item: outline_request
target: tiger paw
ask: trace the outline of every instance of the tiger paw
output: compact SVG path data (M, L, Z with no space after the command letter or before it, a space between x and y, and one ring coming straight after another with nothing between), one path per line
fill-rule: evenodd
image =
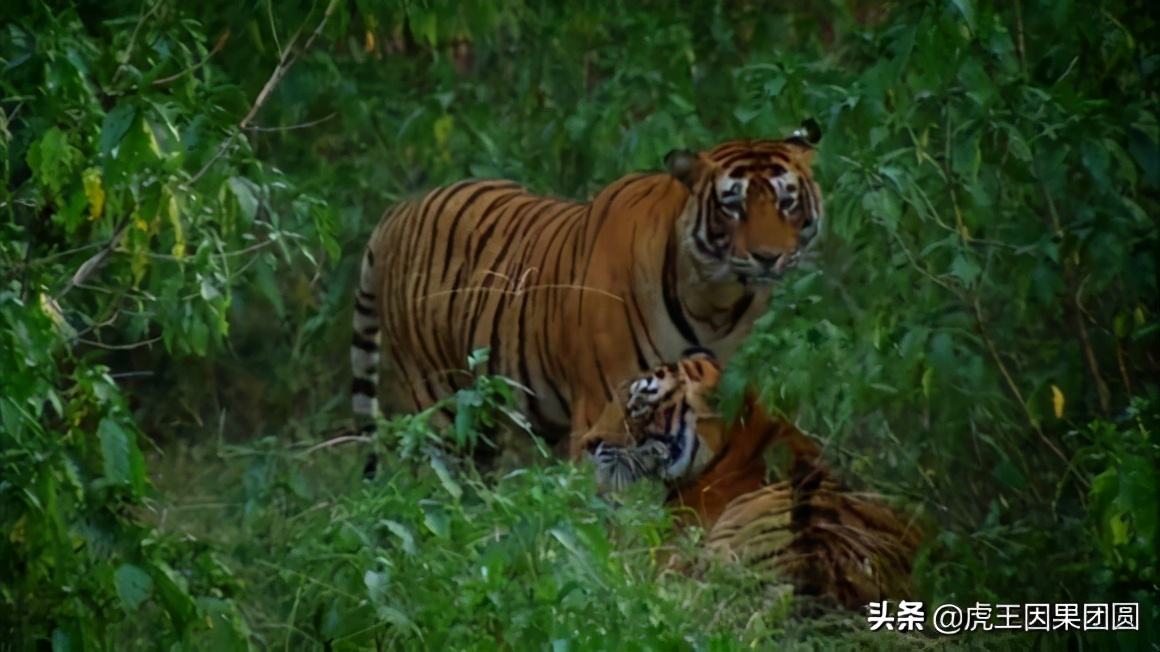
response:
M669 452L663 442L656 440L649 440L638 446L621 446L600 441L589 447L589 455L596 467L597 484L601 489L619 491L644 478L659 479L667 463Z

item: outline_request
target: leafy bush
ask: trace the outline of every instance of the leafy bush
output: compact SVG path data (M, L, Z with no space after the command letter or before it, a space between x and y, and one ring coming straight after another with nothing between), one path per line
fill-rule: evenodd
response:
M316 644L487 647L499 622L510 646L730 647L784 640L860 643L858 619L803 629L781 598L736 577L691 579L667 570L649 552L672 533L666 516L640 495L615 510L593 494L581 470L540 466L489 485L467 465L439 474L424 450L436 434L411 418L409 445L392 440L388 481L360 488L356 470L300 451L345 429L349 298L358 250L383 207L402 195L469 175L510 177L540 191L583 197L629 170L656 168L666 151L742 135L778 136L813 115L826 131L817 165L829 212L814 262L779 286L774 304L728 377L734 400L748 383L769 403L825 439L833 462L865 482L922 506L933 533L916 575L928 601L1140 601L1145 640L1156 632L1156 411L1158 142L1156 20L1129 3L1072 2L762 3L521 3L367 0L345 3L73 3L59 8L28 0L0 6L0 466L0 638L14 647L233 647ZM470 443L503 396L500 381L463 397L458 442ZM477 575L492 554L511 582ZM758 607L734 608L734 588ZM501 544L483 536L496 529L513 533ZM1095 634L1084 645L1126 643Z

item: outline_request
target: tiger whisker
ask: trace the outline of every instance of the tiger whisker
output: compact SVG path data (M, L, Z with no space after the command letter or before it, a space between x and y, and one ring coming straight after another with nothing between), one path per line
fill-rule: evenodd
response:
M492 288L480 286L465 287L439 291L422 296L419 300L426 300L454 294L476 292L497 292L518 297L527 292L535 290L556 289L571 289L596 293L617 301L621 303L625 302L623 298L617 295L598 288L572 284L539 284L520 289Z

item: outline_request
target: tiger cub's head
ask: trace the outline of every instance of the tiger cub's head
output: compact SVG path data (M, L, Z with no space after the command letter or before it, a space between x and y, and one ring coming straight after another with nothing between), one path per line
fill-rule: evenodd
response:
M811 118L790 137L779 140L740 140L725 142L705 151L675 150L666 157L666 166L670 174L686 186L691 194L683 225L683 244L700 274L708 280L721 281L732 277L747 285L769 284L799 262L804 248L816 234L823 215L822 197L811 170L815 147L821 136L820 126Z
M630 382L623 400L623 423L629 437L623 442L613 442L606 439L594 439L589 442L588 451L596 465L598 482L601 486L620 489L644 477L657 478L672 484L682 484L697 477L724 447L726 436L724 425L711 403L712 392L718 385L722 370L720 364L710 351L698 348L688 350L678 362L660 366Z

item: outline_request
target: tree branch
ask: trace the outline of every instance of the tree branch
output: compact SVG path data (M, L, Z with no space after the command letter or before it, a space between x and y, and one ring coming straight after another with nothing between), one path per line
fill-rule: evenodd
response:
M83 284L105 261L120 242L131 220L126 219L117 227L109 241L103 248L80 265L74 274L53 300L59 300L74 287Z
M285 49L278 64L255 99L249 110L237 125L238 130L245 130L269 98L273 90L296 62L300 53L309 49L319 35L338 4L338 0L330 0L321 20L303 45L301 51L296 51L294 45L301 31L297 32ZM224 155L237 136L237 132L233 132L222 142L214 156L188 180L181 185L185 188L190 188Z
M1075 335L1083 352L1088 371L1095 385L1101 412L1105 416L1109 413L1110 399L1110 392L1102 375L1099 363L1093 349L1085 321L1080 297L1081 291L1075 280L1074 264L1070 257L1065 256L1061 262L1065 285L1069 296L1076 331ZM1054 200L1044 184L1040 182L1040 189L1043 194L1054 231L1058 236L1063 234L1062 224Z
M1036 432L1041 440L1046 445L1066 464L1068 460L1065 454L1052 442L1046 436L1032 414L1023 396L993 342L986 327L978 297L974 297L972 303L975 315L982 339L995 364L998 368L1005 382L1024 412L1029 424Z

